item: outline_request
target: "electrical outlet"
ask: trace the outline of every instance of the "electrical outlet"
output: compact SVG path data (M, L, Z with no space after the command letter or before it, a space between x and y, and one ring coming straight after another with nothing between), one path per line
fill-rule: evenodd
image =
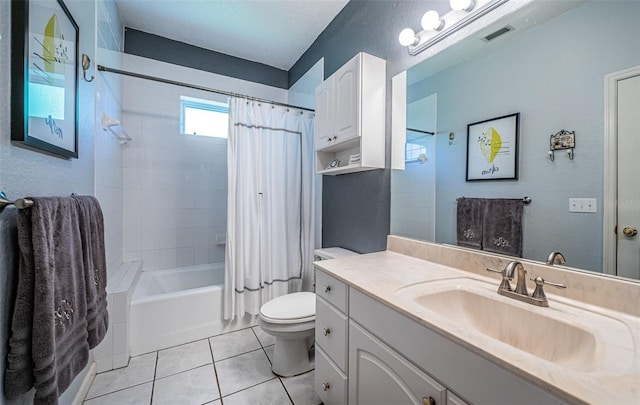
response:
M597 213L597 198L569 198L569 212Z

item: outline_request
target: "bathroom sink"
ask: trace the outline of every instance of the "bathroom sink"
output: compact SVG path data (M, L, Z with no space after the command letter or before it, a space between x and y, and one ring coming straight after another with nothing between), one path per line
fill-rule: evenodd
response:
M458 278L414 284L399 289L395 292L401 299L428 311L431 319L438 321L438 325L453 333L461 331L473 342L498 350L507 345L541 359L574 371L585 372L596 370L622 371L631 365L627 350L633 348L632 336L626 326L620 321L595 313L553 301L548 309L524 303L497 294L497 285L470 278ZM617 331L617 345L604 344L599 327L610 332L612 328ZM485 340L480 344L478 337ZM495 341L501 342L494 346Z

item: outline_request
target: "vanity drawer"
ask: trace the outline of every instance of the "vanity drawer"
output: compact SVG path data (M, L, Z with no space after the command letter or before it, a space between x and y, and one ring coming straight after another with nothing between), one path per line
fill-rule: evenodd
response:
M348 344L347 340L348 318L343 314L320 297L316 297L316 313L315 338L316 346L320 346L338 366L343 372L347 372L347 352Z
M325 405L343 405L347 404L347 377L335 366L326 353L316 345L315 366L315 389L317 394Z
M344 313L348 315L348 289L347 285L324 272L320 270L316 269L316 295L326 300Z

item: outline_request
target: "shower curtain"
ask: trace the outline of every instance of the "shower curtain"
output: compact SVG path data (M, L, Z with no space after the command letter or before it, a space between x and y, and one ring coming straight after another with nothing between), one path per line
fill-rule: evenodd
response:
M300 291L302 286L302 277L312 277L313 245L314 180L313 113L236 98L231 98L229 111L228 168L227 238L225 263L224 318L229 320L247 313L254 315L259 313L260 306L271 299L284 294Z

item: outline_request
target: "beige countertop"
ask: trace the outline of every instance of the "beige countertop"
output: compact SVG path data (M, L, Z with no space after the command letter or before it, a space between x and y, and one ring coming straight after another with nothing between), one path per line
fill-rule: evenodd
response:
M549 308L538 307L496 294L499 282L493 278L389 251L385 251L346 258L316 262L315 265L333 276L423 325L489 360L569 401L600 404L640 404L640 318L624 313L555 295L548 288ZM510 300L505 304L519 306L525 310L561 318L570 323L589 315L589 325L579 325L595 335L599 348L595 356L600 367L592 367L582 364L556 362L548 361L463 325L458 325L446 316L417 304L400 288L447 279L473 279L479 281L478 285L493 290L496 300ZM526 318L517 322L527 322Z

